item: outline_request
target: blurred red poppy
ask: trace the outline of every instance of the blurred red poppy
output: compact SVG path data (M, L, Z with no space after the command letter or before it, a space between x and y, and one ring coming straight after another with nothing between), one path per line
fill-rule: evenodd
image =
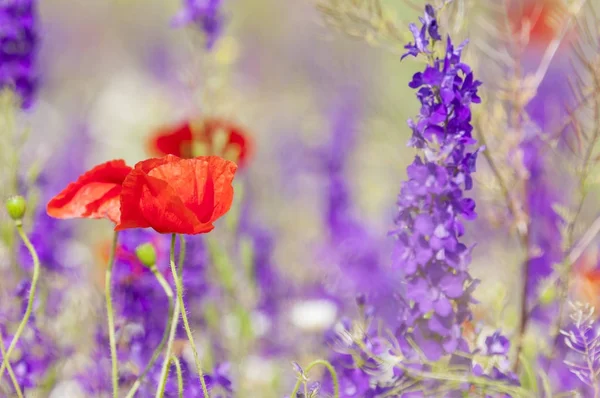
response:
M132 228L152 228L161 233L172 233L195 234L210 232L214 228L213 222L227 212L231 206L233 198L233 190L232 183L237 167L235 163L216 156L199 157L185 160L170 154L162 158L149 159L138 163L124 181L121 196L121 219L115 230L122 230Z
M250 139L243 129L223 119L210 118L204 120L197 124L186 121L175 126L162 129L151 139L151 151L159 155L171 154L183 158L192 158L194 154L193 147L197 155L216 155L235 162L240 168L245 165L251 150Z
M515 38L519 39L525 33L529 38L528 44L537 47L546 47L560 32L564 24L567 13L564 5L558 0L522 0L514 1L509 0L508 16ZM529 32L522 32L527 29Z
M585 251L573 266L574 278L573 277L572 294L574 299L592 304L597 308L600 304L600 253L597 247L591 247Z
M117 224L120 220L120 209L119 198L123 181L132 169L122 160L113 160L97 166L80 176L75 182L71 183L62 191L50 200L47 205L47 214L52 217L64 219L73 218L107 218Z

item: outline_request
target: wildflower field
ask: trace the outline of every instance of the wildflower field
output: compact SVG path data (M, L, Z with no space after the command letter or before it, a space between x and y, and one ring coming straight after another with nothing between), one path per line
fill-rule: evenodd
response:
M597 0L44 0L0 0L0 398L166 398L584 397L600 398L600 4Z

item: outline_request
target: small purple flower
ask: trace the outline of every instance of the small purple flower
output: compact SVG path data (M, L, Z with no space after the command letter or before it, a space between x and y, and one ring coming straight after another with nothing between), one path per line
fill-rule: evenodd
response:
M36 17L36 0L5 0L0 3L0 88L13 87L21 99L23 108L29 108L33 102L37 86L37 77L34 65L38 46L37 24Z
M222 0L184 0L184 7L175 17L172 24L177 27L188 25L194 25L204 33L206 37L206 48L211 51L216 41L220 36L223 28L224 18L221 12Z
M500 334L497 330L492 336L488 336L485 341L487 355L507 355L510 347L510 343L508 339L504 336Z

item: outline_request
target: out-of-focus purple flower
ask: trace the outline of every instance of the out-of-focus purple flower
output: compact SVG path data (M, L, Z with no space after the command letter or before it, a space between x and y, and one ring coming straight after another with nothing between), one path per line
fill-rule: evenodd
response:
M564 337L564 342L570 351L564 360L567 367L578 379L594 390L594 394L589 391L589 396L597 396L600 392L600 325L594 318L594 309L591 305L575 304L574 309L571 315L572 323L567 329L560 331Z
M20 338L16 346L17 356L12 358L11 365L22 391L25 393L29 390L37 388L43 381L52 366L59 357L65 353L59 353L59 348L51 338L36 326L36 319L32 316L27 327L27 333ZM2 332L4 348L7 348L11 343L13 336L7 332L6 327L7 323L3 321L0 325L0 329ZM8 373L4 373L4 378L5 384L13 388ZM0 353L0 360L3 359ZM23 314L19 314L19 319L22 315ZM17 291L17 295L21 292Z
M32 105L37 88L37 75L35 69L35 61L38 45L36 10L36 0L5 0L0 3L0 88L12 86L20 97L23 108L28 108Z
M355 90L343 90L344 96L332 111L330 140L326 145L314 151L317 171L324 177L327 185L323 218L328 237L322 251L327 262L337 265L340 274L333 288L338 295L351 298L363 293L382 318L390 320L394 318L397 303L394 299L395 279L385 267L380 255L384 243L377 239L356 213L346 173L348 160L355 146L358 119L360 115L360 94Z
M177 27L187 25L194 25L204 33L206 37L206 48L211 51L216 41L220 36L223 28L224 18L221 12L222 0L184 0L183 8L176 16L173 21L173 25Z

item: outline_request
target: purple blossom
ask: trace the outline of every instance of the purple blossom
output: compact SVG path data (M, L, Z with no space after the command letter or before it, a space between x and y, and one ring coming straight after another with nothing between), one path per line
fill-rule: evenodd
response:
M473 302L471 291L477 283L467 271L471 249L458 239L464 234L463 220L471 220L476 217L474 200L464 197L463 192L472 189L472 179L478 150L469 151L469 147L477 143L471 135L472 130L470 104L480 102L477 92L480 82L474 79L470 68L459 60L464 43L456 49L448 36L444 60L437 58L421 72L416 73L409 85L416 90L421 106L420 116L414 121L408 121L413 133L409 145L424 150L407 169L409 181L403 182L398 200L397 228L391 233L397 240L395 263L405 275L406 283L404 320L407 332L431 360L465 349L466 343L462 338L460 324L473 318L468 305ZM439 41L433 10L427 6L420 37L415 37L417 45L410 48L410 55L429 54L428 50L418 44Z
M488 336L485 341L486 349L486 355L507 355L509 350L510 344L509 340L504 336L500 334L497 330L492 336Z
M464 192L472 189L476 158L480 149L469 150L476 142L472 136L470 105L478 102L477 89L481 83L474 79L470 68L459 60L464 45L455 48L448 37L445 57L433 59L423 72L416 73L410 83L422 105L419 117L408 123L414 134L408 144L423 151L407 169L408 179L402 185L398 201L399 210L395 228L391 233L396 239L395 264L405 282L400 295L400 310L393 330L381 330L381 324L372 321L374 310L365 296L359 296L357 302L361 316L355 324L344 318L325 337L334 354L329 358L338 372L341 397L370 397L385 396L392 391L398 396L428 396L427 391L436 391L443 385L441 380L423 378L419 373L431 371L431 367L423 363L421 352L430 360L449 359L451 365L470 366L476 375L517 385L519 381L506 365L509 340L498 332L486 338L485 353L478 349L472 350L463 336L462 324L472 319L470 305L475 302L471 294L479 282L468 273L471 248L460 241L464 231L463 220L472 220L476 217L474 200L464 196ZM416 44L407 46L413 55L430 54L424 43L440 41L433 8L427 5L420 32L414 27ZM480 387L467 383L449 387L447 396L462 396L473 388L478 392ZM496 363L485 370L472 359L472 354L491 357ZM331 380L327 379L323 389L332 392Z
M35 60L38 47L36 8L36 0L5 0L0 3L0 88L12 86L21 98L23 108L28 108L32 105L37 87L37 75L35 69Z
M216 41L220 36L223 28L224 18L221 12L222 0L184 0L184 4L183 8L175 17L173 21L173 25L178 27L186 25L193 25L202 31L206 37L206 48L211 51Z

